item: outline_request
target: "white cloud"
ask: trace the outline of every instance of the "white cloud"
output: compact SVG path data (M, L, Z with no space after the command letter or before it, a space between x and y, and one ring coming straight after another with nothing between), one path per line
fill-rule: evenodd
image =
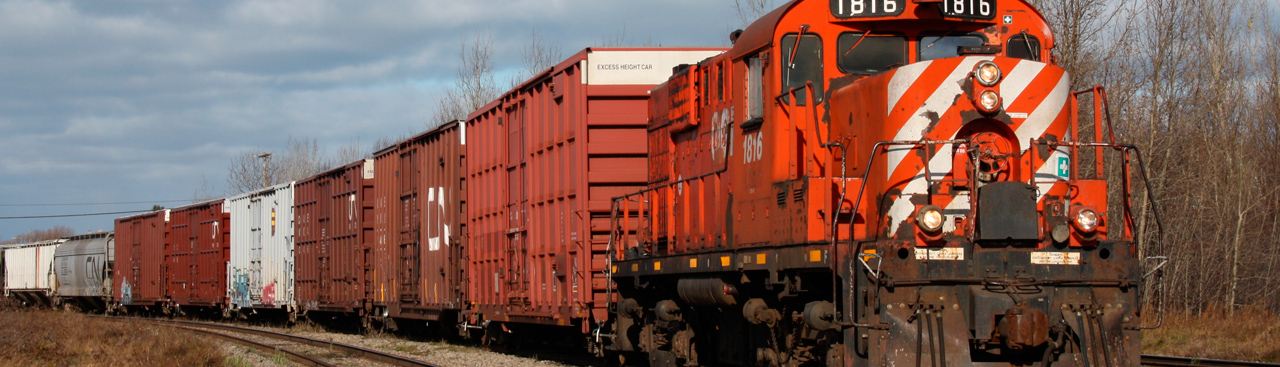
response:
M224 2L187 0L0 0L0 158L0 203L166 200L188 198L203 176L218 189L231 156L247 150L282 148L288 137L316 139L322 149L331 150L358 140L367 146L383 136L404 136L423 131L443 90L453 85L461 43L484 31L494 34L495 66L498 71L519 70L519 51L530 29L561 46L565 57L626 29L627 36L639 45L650 39L664 45L713 46L726 44L726 25L736 21L722 0L693 2L670 0L639 2L584 0L441 1L433 0L394 0L367 2L324 0L236 0ZM34 221L0 221L0 234L11 236L26 229L68 224L80 230L109 227L110 218L92 217ZM74 207L35 209L0 207L0 216L54 214L102 209Z

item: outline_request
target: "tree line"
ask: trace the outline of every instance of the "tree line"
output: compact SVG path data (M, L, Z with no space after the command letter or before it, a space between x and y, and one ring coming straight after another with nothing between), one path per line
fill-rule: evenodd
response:
M1280 62L1280 30L1273 22L1274 10L1266 0L1032 0L1050 21L1058 42L1053 52L1056 61L1072 73L1075 91L1099 84L1107 88L1111 123L1118 141L1139 145L1145 161L1152 201L1136 170L1131 173L1135 189L1132 193L1140 251L1143 256L1166 256L1171 260L1165 269L1163 295L1150 292L1148 299L1163 297L1173 309L1195 312L1216 308L1262 307L1280 313L1280 185ZM1091 103L1081 99L1082 128L1091 136L1095 125ZM1111 223L1119 224L1118 207L1111 205ZM1113 186L1111 201L1119 204L1121 190ZM1108 175L1120 174L1118 164L1107 165ZM1111 151L1105 159L1117 164L1121 156ZM1159 208L1160 223L1156 223L1155 208Z

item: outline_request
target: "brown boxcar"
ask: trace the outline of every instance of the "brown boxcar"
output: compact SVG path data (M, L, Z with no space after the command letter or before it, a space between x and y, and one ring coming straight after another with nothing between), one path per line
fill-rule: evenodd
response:
M388 306L390 317L437 320L445 313L453 314L462 307L462 253L465 183L463 173L463 143L460 122L451 122L406 140L375 155L375 164L380 173L375 181L375 228L376 238L371 263L375 278L372 292L373 304Z
M167 293L172 303L180 307L196 306L221 308L226 305L226 265L230 255L230 215L224 209L225 199L218 200L172 209L169 222L168 248L165 252L168 286Z
M325 172L298 182L295 192L295 284L299 307L305 311L325 311L362 313L366 311L368 271L366 259L371 248L365 240L373 237L372 204L374 168L373 160L367 159Z
M585 333L606 318L605 303L609 285L605 272L611 198L643 189L647 184L647 149L646 138L648 91L668 78L676 65L696 63L719 53L722 49L654 49L587 49L535 77L470 115L465 127L468 198L467 226L470 234L466 253L470 272L466 276L466 293L471 304L466 322L490 321L572 326L580 326Z
M165 254L170 210L163 210L115 219L115 232L116 239L113 284L114 303L125 307L140 306L155 306L164 303L166 283L164 276Z

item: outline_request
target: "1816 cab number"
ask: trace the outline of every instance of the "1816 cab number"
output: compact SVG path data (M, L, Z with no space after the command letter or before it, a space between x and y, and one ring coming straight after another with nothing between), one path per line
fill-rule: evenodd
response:
M942 9L943 16L949 17L972 18L981 19L995 19L997 0L943 0Z

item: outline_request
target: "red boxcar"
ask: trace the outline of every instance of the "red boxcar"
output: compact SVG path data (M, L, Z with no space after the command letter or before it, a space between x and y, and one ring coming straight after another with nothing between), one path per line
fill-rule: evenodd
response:
M170 211L163 210L143 214L115 219L116 246L113 284L114 303L124 306L155 306L165 302L165 284L164 276L165 252Z
M463 173L463 143L460 123L453 121L402 142L377 154L374 160L378 171L375 188L375 241L371 264L375 277L372 298L375 305L388 307L390 317L438 320L442 314L455 312L462 307L462 262L465 183Z
M467 226L469 231L467 293L473 307L467 311L470 324L485 320L582 327L584 333L606 318L605 301L609 287L605 273L611 198L643 189L648 184L646 131L649 90L669 77L674 66L695 63L720 53L722 49L654 49L586 49L525 83L470 115L465 127L468 198Z
M367 308L366 282L373 277L367 274L366 258L372 246L365 242L373 237L372 205L374 166L372 159L358 161L343 167L331 170L298 182L295 191L295 284L299 307L305 311L327 311L363 313Z
M226 305L226 265L230 255L230 214L224 211L225 199L217 200L173 209L169 219L168 245L165 254L166 260L167 292L170 299L176 306L216 307L220 308Z

